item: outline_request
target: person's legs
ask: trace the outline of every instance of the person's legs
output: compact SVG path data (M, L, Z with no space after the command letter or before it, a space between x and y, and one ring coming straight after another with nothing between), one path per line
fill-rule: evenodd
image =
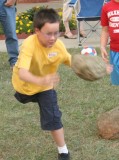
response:
M80 30L79 28L80 37L86 37L86 34L84 30L83 21L81 21L80 24Z
M70 160L70 155L65 142L64 135L64 129L62 128L57 130L51 131L51 133L53 138L58 148L58 160Z
M16 25L15 6L11 7L8 7L4 6L2 13L0 16L0 20L3 26L4 31L6 38L6 45L9 56L9 61L11 66L14 66L15 62L16 63L18 55L18 40L16 34Z
M72 34L69 26L69 21L71 18L73 10L73 7L69 7L68 4L70 1L71 0L68 0L64 2L63 5L63 23L65 28L65 32L64 37L67 38L71 39L75 39L77 36ZM84 29L83 23L81 20L80 25L80 27L79 32L81 37L86 37L86 35ZM75 8L77 10L76 13L79 13L80 9L80 6L79 6Z
M59 109L57 102L57 95L55 91L56 90L48 90L50 91L45 91L34 95L28 96L30 95L24 95L20 93L16 92L15 95L16 99L20 102L24 104L30 102L37 102L39 106L40 112L41 129L42 128L44 130L50 131L53 138L57 146L58 150L58 160L70 160L70 155L68 151L67 147L65 143L64 135L64 131L63 126L61 120L61 115L62 115Z
M64 22L65 30L64 38L72 39L76 39L77 36L72 34L72 33L69 27L69 21L66 21Z
M41 93L39 93L37 97L40 110L40 114L41 128L44 130L50 131L53 138L57 146L59 154L58 155L58 159L61 160L64 158L66 158L63 160L69 160L69 156L67 147L65 143L64 135L64 131L63 126L61 120L61 115L62 115L60 110L59 109L57 102L57 95L55 91L56 90L48 90L50 91L45 91Z
M83 21L80 21L80 28L79 29L80 37L86 37L86 34L84 30ZM76 13L79 13L81 8L80 1L81 0L79 0L77 4L78 6L75 7Z
M65 32L64 36L65 38L74 39L76 38L76 36L72 34L69 26L69 20L71 19L73 8L68 6L68 4L70 1L71 0L67 0L67 1L63 3L63 23L65 28Z
M65 144L64 136L64 132L63 128L60 129L52 131L51 132L52 135L54 140L56 143L58 147L63 147Z

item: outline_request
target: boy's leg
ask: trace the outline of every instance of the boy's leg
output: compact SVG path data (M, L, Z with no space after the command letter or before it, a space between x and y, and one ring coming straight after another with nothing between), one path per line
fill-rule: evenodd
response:
M64 137L64 133L63 126L61 120L61 115L62 115L59 109L57 102L57 95L55 91L53 90L48 90L50 91L45 91L41 93L38 94L38 102L40 110L40 114L41 128L44 130L51 131L51 133L56 144L57 145L59 154L58 155L58 160L69 160L69 156L67 147L65 143Z
M57 96L55 91L54 90L50 90L48 91L44 91L44 92L33 95L30 96L21 94L17 92L15 94L16 99L20 102L23 103L34 102L38 102L40 110L40 114L41 124L42 129L45 130L51 131L51 133L56 144L57 145L59 154L58 155L58 160L70 160L70 155L69 155L67 147L65 143L64 136L64 132L63 127L61 121L61 113L57 104Z
M70 155L68 151L67 147L65 143L64 135L64 131L63 128L60 129L52 131L51 132L52 135L55 142L56 142L58 149L58 160L70 160Z
M62 147L65 145L64 135L64 131L63 128L60 129L52 131L51 132L52 135L55 142L56 142L57 146Z

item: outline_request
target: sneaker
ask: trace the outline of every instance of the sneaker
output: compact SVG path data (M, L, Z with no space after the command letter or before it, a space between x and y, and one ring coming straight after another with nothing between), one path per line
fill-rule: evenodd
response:
M68 153L69 154L63 153L59 154L58 155L58 160L70 160L70 154Z

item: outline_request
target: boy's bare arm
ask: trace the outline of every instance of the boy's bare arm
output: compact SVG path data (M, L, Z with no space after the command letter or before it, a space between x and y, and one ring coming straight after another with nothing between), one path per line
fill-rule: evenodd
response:
M100 41L101 47L100 45L101 50L101 54L104 61L107 62L108 62L108 54L106 50L106 48L108 41L109 35L108 30L108 26L104 26L103 28L102 26L101 39L101 43Z
M58 83L60 79L58 74L54 73L55 74L50 74L46 76L42 77L36 76L32 74L32 73L25 69L21 68L20 70L19 68L19 76L21 80L32 83L39 85L51 86L55 86L57 83L58 85Z

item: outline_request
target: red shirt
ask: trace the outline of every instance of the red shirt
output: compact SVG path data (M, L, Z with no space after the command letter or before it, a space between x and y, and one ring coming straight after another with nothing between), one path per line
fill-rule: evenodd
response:
M115 2L115 0L111 0L111 1L104 5L102 9L101 21L101 25L104 26L108 26L110 39L110 49L116 52L119 52L119 2Z

